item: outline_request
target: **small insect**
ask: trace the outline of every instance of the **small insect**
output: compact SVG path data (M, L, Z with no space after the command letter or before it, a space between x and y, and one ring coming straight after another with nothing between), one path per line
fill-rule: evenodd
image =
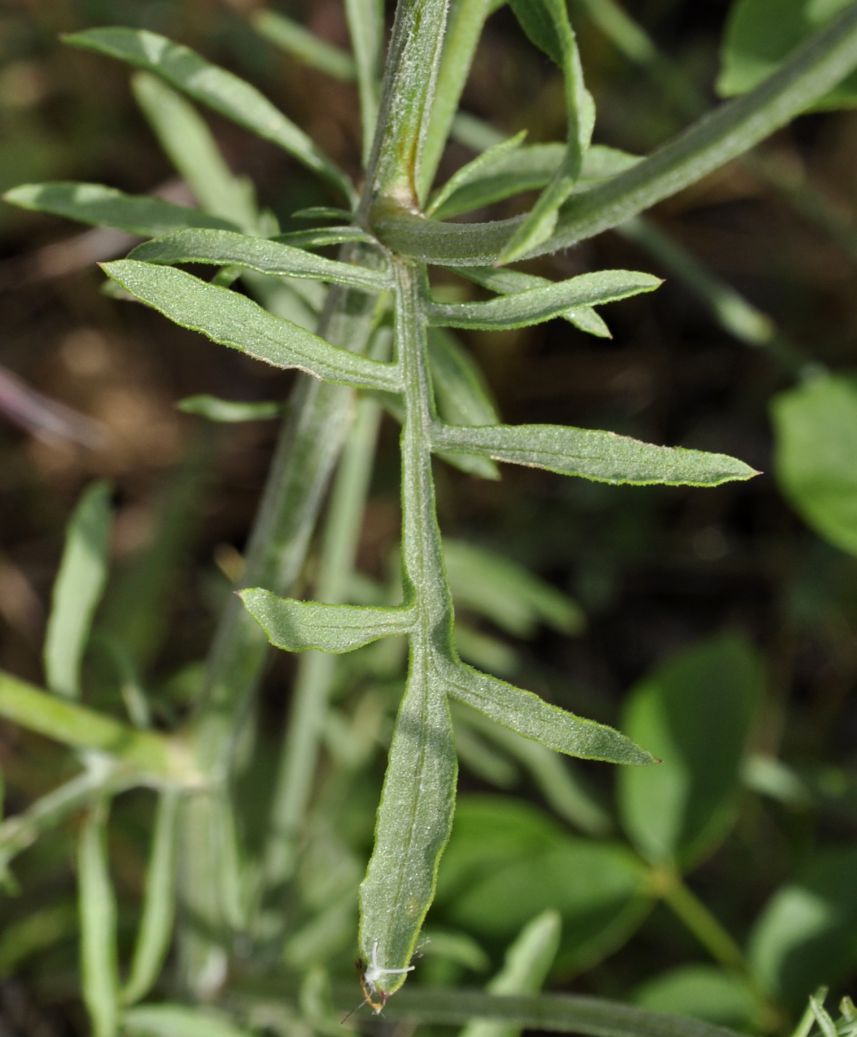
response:
M368 965L360 958L355 962L359 975L359 980L364 997L363 1001L353 1009L340 1022L345 1023L353 1013L364 1005L368 1005L376 1015L380 1014L388 1001L390 995L378 988L378 983L384 976L405 974L414 970L415 966L411 965L404 968L383 968L378 962L377 955L378 945L377 941L373 944L372 951Z

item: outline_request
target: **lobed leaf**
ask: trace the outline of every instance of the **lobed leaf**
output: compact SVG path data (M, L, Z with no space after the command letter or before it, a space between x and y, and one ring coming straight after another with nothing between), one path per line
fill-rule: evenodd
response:
M150 263L170 265L192 263L236 266L273 276L290 276L330 282L368 291L382 292L390 286L390 278L383 272L354 264L328 259L284 243L230 231L210 230L185 230L141 244L129 254L129 258Z
M528 326L549 320L566 313L577 305L588 306L604 304L656 289L663 281L650 274L619 270L606 270L581 275L561 282L551 282L481 302L444 304L432 301L426 308L431 323L443 326L492 330L506 330Z
M93 616L106 584L108 569L108 542L111 528L110 487L106 482L100 481L90 485L83 493L69 521L63 555L54 585L44 648L44 661L47 684L51 690L67 697L80 698L80 668L89 635Z
M109 227L131 234L152 237L185 227L234 228L233 223L216 216L149 196L129 195L113 188L97 184L69 182L48 182L39 184L24 184L8 190L3 196L5 201L25 209L52 214L89 225Z
M543 288L555 283L544 278L514 270L485 267L468 267L457 271L465 278L500 295L515 294L539 288ZM579 305L555 315L567 321L582 331L597 337L610 338L610 331L603 319L591 306Z
M246 297L203 281L180 270L132 260L120 260L101 265L108 276L135 297L181 326L197 331L216 342L278 367L300 369L315 377L356 387L386 391L397 390L399 383L398 373L393 365L374 361L331 344L297 325L269 313Z
M117 949L117 912L115 896L109 873L107 849L107 803L103 800L86 814L80 830L77 853L82 992L91 1023L93 1037L116 1037L119 1019L119 991Z
M624 735L605 725L577 716L549 703L532 693L436 653L435 662L439 676L449 694L524 737L571 756L619 764L640 764L653 762L655 758Z
M409 676L395 724L377 817L373 850L360 891L360 946L366 963L383 970L398 969L399 973L380 973L375 984L378 993L392 995L404 983L423 921L433 899L439 860L450 834L455 798L457 763L450 716L444 688L431 671L428 651L412 651Z
M499 461L546 469L563 475L584 477L593 481L621 485L717 486L730 481L750 479L758 473L743 462L726 455L683 448L673 448L649 444L611 432L552 425L504 425L466 428L435 423L432 443L436 450L480 452Z
M312 140L254 87L232 73L208 62L191 49L150 31L118 27L102 27L65 35L64 42L109 56L155 74L177 89L262 138L276 144L307 167L322 176L351 200L355 192L347 178L317 146Z
M248 611L264 630L271 644L280 649L296 652L312 649L339 654L349 652L386 636L407 634L413 627L415 617L413 609L408 607L378 608L330 604L279 597L267 590L257 588L240 591L239 595Z

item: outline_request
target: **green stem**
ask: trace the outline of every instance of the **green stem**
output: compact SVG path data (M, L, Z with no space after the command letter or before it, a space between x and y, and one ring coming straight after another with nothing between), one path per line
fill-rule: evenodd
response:
M146 781L175 783L190 786L201 785L203 778L183 743L149 731L142 731L78 704L48 693L8 673L0 672L0 716L30 730L75 748L108 753L121 765L134 771Z
M555 252L618 225L695 182L745 152L823 96L857 64L857 4L852 4L816 33L772 75L752 91L720 107L641 162L599 186L576 195L562 208L555 233L528 255ZM492 265L525 217L482 223L455 224L430 221L405 212L389 212L375 225L377 234L391 250L429 262L450 265Z

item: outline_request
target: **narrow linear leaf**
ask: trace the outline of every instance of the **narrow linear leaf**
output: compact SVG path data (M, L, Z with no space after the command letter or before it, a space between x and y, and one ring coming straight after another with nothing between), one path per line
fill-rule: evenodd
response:
M185 413L203 417L213 422L226 423L237 423L254 420L267 420L282 417L284 412L284 404L274 401L263 401L253 402L228 400L205 394L199 394L181 399L177 405L178 409Z
M362 137L362 156L364 166L368 166L376 128L384 50L385 29L383 0L345 0L345 11L356 67L361 117Z
M502 295L513 294L548 286L553 283L547 279L514 270L485 267L470 267L459 270L460 275L483 287ZM579 305L556 315L585 333L604 338L610 338L611 334L607 325L601 317L591 306Z
M326 220L351 221L353 213L349 210L331 206L314 205L312 206L306 206L295 210L290 214L292 219L311 221L322 221Z
M463 188L470 185L475 181L484 183L486 170L493 173L501 160L521 147L527 135L527 131L523 130L512 137L504 140L484 151L458 170L433 196L425 211L426 215L430 217L439 213L443 215L451 215L449 203L450 199Z
M121 991L121 1000L124 1005L131 1005L146 996L154 985L164 964L171 943L175 913L176 885L177 822L180 797L175 790L165 790L159 796L151 847L146 873L144 900L139 931L129 976Z
M130 1037L255 1037L252 1032L235 1024L224 1014L213 1009L196 1005L192 1007L178 1004L161 1003L150 1005L140 1005L125 1011L122 1018L123 1032Z
M280 12L263 8L251 18L251 25L261 36L310 67L327 74L336 79L348 82L355 78L356 70L354 59L346 52L334 46Z
M111 522L109 484L97 481L88 487L77 504L68 525L63 556L54 585L45 643L44 660L47 684L54 691L67 697L76 698L80 696L80 667L88 639L93 615L106 585L108 566L108 544Z
M90 1018L93 1037L115 1037L118 1025L119 988L116 937L116 902L109 871L106 837L107 821L107 802L103 801L85 816L80 830L77 855L82 987L83 998Z
M389 997L404 983L423 921L434 896L439 859L450 835L456 790L457 762L450 715L444 688L430 671L428 653L412 651L410 673L395 725L376 823L374 847L360 891L360 944L375 990Z
M333 345L297 325L269 313L245 296L205 282L181 270L132 260L120 260L101 265L106 274L132 295L179 325L198 332L216 342L278 367L300 369L318 378L361 388L389 391L398 389L399 378L395 365L377 362Z
M406 634L412 629L415 617L412 608L381 608L328 604L279 597L267 590L256 588L241 591L239 595L248 611L264 630L271 644L280 649L296 652L312 649L339 654L351 651L386 636Z
M436 665L449 694L524 737L567 755L617 764L641 764L654 762L654 757L625 736L610 727L575 715L548 703L537 695L467 666L436 655Z
M302 130L284 115L254 87L232 73L209 63L191 49L150 31L106 26L66 35L62 39L71 45L101 53L155 74L186 94L253 133L279 146L303 164L323 177L351 200L354 194L353 188L345 176Z
M149 196L129 195L113 188L98 184L59 181L16 186L2 195L5 201L25 209L52 214L90 225L114 228L131 234L149 237L164 234L176 229L188 227L235 228L233 223L216 216Z
M587 307L604 304L656 289L663 282L651 274L619 270L606 270L582 275L560 282L551 282L483 302L445 304L432 301L428 308L428 314L432 323L444 326L493 330L505 330L528 326L565 315L577 305Z
M333 226L288 232L275 236L272 240L291 245L296 248L310 249L321 248L332 245L355 243L377 245L378 241L362 228L351 226Z
M507 425L466 428L438 424L434 428L433 442L437 450L482 452L496 460L549 470L563 475L583 477L594 481L622 485L717 486L730 481L750 479L759 473L744 463L727 455L682 448L673 448L649 444L612 432L551 425Z
M462 345L448 332L439 327L429 331L429 362L438 413L444 421L457 425L480 425L497 423L498 419L496 408L480 369ZM457 454L454 462L465 471L483 478L496 480L501 476L495 462L485 456Z
M390 279L384 272L325 258L287 244L230 231L210 230L185 230L141 244L129 254L129 258L151 263L168 265L195 263L235 266L274 276L291 276L331 282L369 291L382 292L390 286Z

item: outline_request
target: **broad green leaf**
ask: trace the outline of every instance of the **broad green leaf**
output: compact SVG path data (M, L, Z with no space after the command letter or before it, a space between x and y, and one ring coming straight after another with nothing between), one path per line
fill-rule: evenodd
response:
M481 371L468 352L451 334L440 328L429 330L429 360L438 415L445 421L457 425L479 425L497 423L498 416L495 405ZM495 463L485 456L458 454L452 461L464 470L481 478L499 479L499 471Z
M195 209L170 203L154 197L129 195L110 187L97 184L66 182L21 185L6 192L3 197L7 202L25 209L48 213L91 225L108 227L147 237L159 235L183 227L232 228L231 222Z
M83 999L89 1015L93 1037L116 1037L119 1019L119 987L116 936L117 914L115 897L109 873L107 846L107 803L103 801L94 809L89 811L83 821L79 835L77 856L82 988Z
M376 128L382 70L384 61L384 47L385 29L383 0L345 0L345 11L356 68L360 104L362 135L362 155L364 167L368 167Z
M857 969L857 883L853 880L857 870L857 849L851 844L817 849L797 878L778 890L765 907L750 938L749 953L755 976L767 989L791 1005L798 1005L810 991L822 984L838 984Z
M712 851L734 822L741 782L741 765L753 715L761 693L762 677L759 659L750 645L735 634L720 634L670 659L633 689L624 714L623 726L631 737L642 742L663 761L659 766L619 776L619 805L623 826L634 844L647 859L687 867Z
M135 297L181 326L197 331L216 342L278 367L300 369L318 378L357 387L388 391L398 389L399 380L394 365L380 363L335 346L289 321L272 315L244 296L201 280L180 270L132 260L120 260L101 265L106 274Z
M541 990L557 953L561 931L561 918L555 910L549 909L538 915L524 927L507 951L502 968L486 987L488 991L497 994L534 994ZM518 1025L484 1021L470 1022L461 1032L461 1037L518 1037L522 1029Z
M843 550L857 555L857 472L854 461L857 451L857 380L853 376L832 375L816 378L776 396L772 403L772 416L775 433L775 474L784 493L803 519L820 535Z
M282 417L284 412L284 405L275 401L263 401L253 402L228 400L205 394L198 394L180 400L177 405L182 412L199 416L214 422L227 423L237 423L256 420L265 420Z
M656 289L663 282L650 274L620 270L607 270L578 276L561 282L550 282L481 302L447 304L431 302L427 310L430 321L440 326L496 330L504 330L528 326L566 315L577 306L589 307L619 300Z
M418 205L422 151L430 116L441 56L448 9L448 0L400 0L396 7L396 14L386 64L389 70L378 118L384 128L377 157L375 188L383 205L390 204L412 208Z
M440 680L449 694L506 727L555 751L577 757L619 764L644 764L653 762L653 757L624 735L606 725L582 718L549 703L532 693L460 663L455 663L437 654L434 663Z
M754 88L778 68L788 56L816 30L849 5L849 0L778 0L775 8L766 0L736 0L730 10L721 52L721 68L716 87L721 96L729 97L744 93ZM815 102L815 106L827 108L857 105L857 73L852 73L823 97Z
M212 1008L197 1006L190 1007L180 1004L159 1003L150 1005L142 1005L126 1010L122 1015L123 1035L130 1037L254 1037L255 1032L236 1025L224 1014Z
M566 151L562 145L553 143L510 146L518 141L517 137L492 146L458 171L433 197L427 214L440 219L446 219L531 190L542 188L552 179ZM610 147L594 145L587 150L575 191L626 171L638 161L638 157Z
M205 212L221 218L228 227L237 226L246 231L256 228L259 221L252 182L244 177L234 175L225 161L210 129L193 105L183 96L158 77L144 71L133 75L131 82L135 99L152 128L160 145Z
M107 580L109 539L111 522L109 485L103 481L90 484L79 501L68 524L63 555L54 585L44 649L46 681L51 690L67 697L80 698L80 668L89 635L92 619Z
M436 424L433 436L434 447L439 450L481 452L499 461L546 469L563 475L576 476L610 484L716 486L729 481L749 479L758 473L743 462L725 455L694 450L653 445L611 432L550 425L505 425L468 428Z
M613 1001L587 996L541 994L537 996L497 995L466 990L446 989L441 999L433 989L404 991L385 1011L385 1018L392 1022L412 1025L461 1026L476 1018L502 1021L528 1030L576 1034L580 1037L739 1037L737 1032L693 1018L646 1011Z
M757 997L745 979L735 973L710 965L686 965L663 972L639 986L631 994L632 1001L641 1008L678 1015L696 1016L715 1024L735 1027L745 1032L756 1030Z
M154 985L165 962L172 938L176 895L176 881L177 823L180 794L173 790L165 790L159 794L158 804L146 874L144 899L138 935L129 976L121 991L121 1000L124 1005L130 1005L145 997Z
M65 35L64 42L109 56L155 74L177 89L262 138L279 146L303 164L323 177L351 200L354 192L347 178L314 143L309 137L284 115L254 87L230 72L209 63L194 51L151 31L116 27L103 27Z
M537 913L550 909L558 912L562 921L562 935L556 966L563 974L589 966L626 940L650 910L653 901L646 891L646 868L626 846L569 836L560 825L530 805L507 797L465 796L460 799L452 835L439 875L437 906L438 918L472 933L485 942L508 941Z
M390 286L390 278L381 271L325 258L280 242L229 231L210 230L182 231L141 244L130 253L129 258L152 263L169 265L195 263L235 266L274 276L291 276L326 281L370 291L382 292Z
M263 9L256 12L251 19L251 25L260 35L310 67L325 73L338 80L349 81L355 78L356 71L354 59L346 52L334 46L280 12L269 9Z
M497 6L495 0L451 0L436 89L426 130L422 164L418 181L419 200L425 199L434 178L459 105L460 100L486 20Z
M507 632L519 637L533 637L540 622L568 634L580 633L585 624L584 616L576 603L511 559L495 550L488 550L468 542L444 538L444 551L448 577L456 603L490 619Z
M514 294L545 287L554 283L547 279L513 270L492 268L470 267L458 271L462 276L469 280L501 295ZM585 333L604 338L611 338L609 328L599 314L591 306L579 305L555 315L570 323Z
M412 608L382 608L329 604L278 597L269 591L257 588L239 592L246 608L263 629L271 644L280 649L296 652L312 649L335 653L349 652L386 636L406 634L413 628L415 616Z
M595 121L594 103L584 84L583 75L574 32L569 21L565 0L509 0L513 11L530 39L557 63L563 72L567 125L567 143L562 159L552 178L501 253L500 262L505 263L521 258L524 254L550 236L556 225L559 208L571 193L581 173L584 155L589 146Z
M374 847L360 891L360 947L365 961L375 972L369 976L378 994L391 995L403 985L424 918L434 896L438 864L450 833L455 800L457 761L445 690L430 669L428 651L412 651L410 671L394 729L375 830Z

